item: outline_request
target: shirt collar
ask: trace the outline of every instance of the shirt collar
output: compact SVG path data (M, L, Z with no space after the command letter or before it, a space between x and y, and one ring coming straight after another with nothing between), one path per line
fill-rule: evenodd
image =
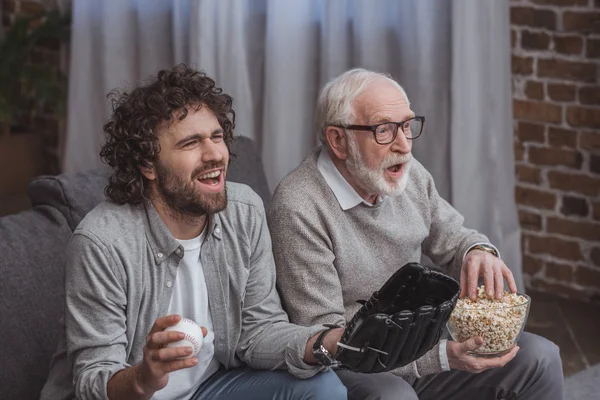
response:
M182 252L182 246L175 238L167 227L150 200L145 200L144 205L146 213L146 223L147 225L146 234L152 248L156 262L159 264L161 263L178 250L177 255L180 256ZM205 231L207 235L211 235L221 240L220 217L216 214L211 214L208 219Z
M326 148L322 147L317 162L317 168L324 178L326 182L333 192L341 207L344 211L352 208L362 203L370 207L374 206L362 198L348 182L339 171L333 162ZM381 194L378 198L377 203L383 200Z

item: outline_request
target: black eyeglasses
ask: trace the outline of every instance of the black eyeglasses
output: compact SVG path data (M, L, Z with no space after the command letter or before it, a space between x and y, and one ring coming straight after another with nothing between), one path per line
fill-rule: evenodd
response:
M412 140L420 136L422 132L425 120L425 116L416 116L401 122L388 122L375 125L332 125L332 126L346 129L372 132L377 143L383 145L391 143L396 139L399 127L401 129L407 139Z

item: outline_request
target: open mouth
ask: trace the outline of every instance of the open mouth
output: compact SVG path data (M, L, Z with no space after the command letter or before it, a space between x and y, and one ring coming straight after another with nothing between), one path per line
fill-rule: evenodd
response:
M395 164L397 165L392 165L392 166L387 168L387 170L391 172L396 173L402 168L402 164Z
M222 181L223 174L223 170L219 169L214 171L208 172L197 177L196 179L202 184L213 187L219 185Z

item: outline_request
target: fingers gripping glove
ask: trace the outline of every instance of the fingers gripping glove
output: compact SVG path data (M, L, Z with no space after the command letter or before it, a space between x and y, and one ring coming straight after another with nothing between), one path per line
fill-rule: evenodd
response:
M339 343L336 359L342 367L356 372L374 373L392 370L405 365L421 357L439 341L442 330L456 304L460 290L458 282L450 277L422 266L417 263L410 263L401 268L389 278L387 282L367 300L349 322Z

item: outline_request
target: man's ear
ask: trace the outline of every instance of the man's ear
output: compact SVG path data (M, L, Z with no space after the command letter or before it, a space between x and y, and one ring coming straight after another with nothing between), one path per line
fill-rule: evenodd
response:
M348 144L348 138L344 129L336 127L328 126L325 132L325 137L333 154L340 160L346 160L348 156L349 151Z
M146 162L145 165L140 166L139 168L142 173L147 180L152 181L156 179L156 175L155 170L153 163L150 162Z

